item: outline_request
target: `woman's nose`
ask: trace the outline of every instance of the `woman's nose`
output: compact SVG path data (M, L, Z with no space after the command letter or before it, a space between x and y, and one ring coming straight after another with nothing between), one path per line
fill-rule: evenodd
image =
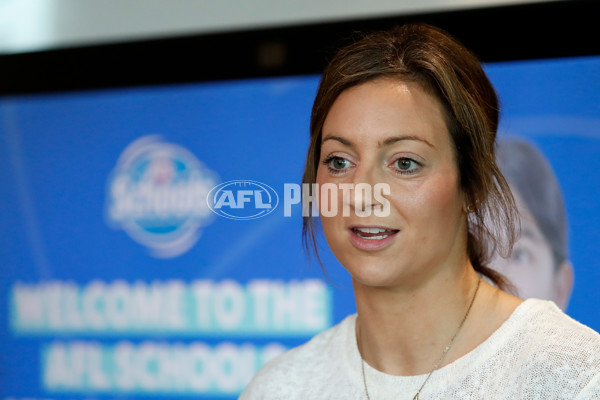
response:
M347 196L348 206L359 216L369 216L373 211L373 209L383 207L381 195L375 196L376 192L381 193L381 184L385 184L384 180L381 173L376 168L362 165L357 168L353 177L352 188L350 196Z

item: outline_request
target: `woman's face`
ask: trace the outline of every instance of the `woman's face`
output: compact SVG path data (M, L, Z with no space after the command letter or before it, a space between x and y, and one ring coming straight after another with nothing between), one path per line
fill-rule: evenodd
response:
M370 286L399 287L403 285L417 284L440 272L448 273L446 266L463 266L466 261L466 218L463 210L464 196L459 187L459 177L451 139L446 126L441 104L417 84L388 79L378 79L346 90L335 101L324 123L322 134L321 156L317 173L317 184L351 184L366 183L372 186L378 183L389 184L390 193L384 196L390 205L388 215L361 217L356 215L355 210L363 211L380 203L351 191L347 199L338 191L338 210L349 207L349 216L344 216L341 211L330 217L320 216L324 233L333 252L355 281Z

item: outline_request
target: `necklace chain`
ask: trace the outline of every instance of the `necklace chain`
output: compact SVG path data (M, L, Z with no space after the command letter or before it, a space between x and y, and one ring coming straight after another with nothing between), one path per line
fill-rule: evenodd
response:
M466 320L469 314L472 307L478 291L482 279L478 279L477 285L474 293L469 305L463 318L456 331L446 347L432 369L428 374L426 378L422 384L413 398L413 400L419 400L419 396L423 388L435 370L437 370L440 365L451 348L454 342ZM361 360L361 368L364 387L367 400L370 400L370 397L366 380L365 367L365 363L359 348L359 353ZM359 331L359 338L360 336L360 329Z

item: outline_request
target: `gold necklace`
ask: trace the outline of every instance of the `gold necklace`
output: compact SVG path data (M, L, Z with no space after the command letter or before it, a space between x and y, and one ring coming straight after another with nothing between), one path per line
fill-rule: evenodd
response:
M477 284L476 289L471 300L466 312L460 324L452 338L448 344L444 349L443 353L437 361L432 370L431 370L413 398L413 400L419 400L419 396L423 388L433 373L439 366L452 346L454 342L466 320L469 314L477 294L481 281L479 277ZM367 399L370 400L370 395L369 395L364 366L365 362L359 347L359 355L361 359L361 366L363 382ZM360 328L359 330L359 339L360 337Z

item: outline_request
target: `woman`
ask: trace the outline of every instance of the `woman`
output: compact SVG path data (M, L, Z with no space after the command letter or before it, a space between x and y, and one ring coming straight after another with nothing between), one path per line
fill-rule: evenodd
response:
M332 185L388 184L385 201L375 201L357 191L350 196L337 196L340 208L350 207L349 216L340 212L320 219L329 247L352 276L357 312L312 340L272 361L257 374L240 398L247 399L523 399L593 398L600 393L600 335L566 317L553 303L537 300L524 301L503 291L506 281L485 264L492 250L483 244L490 243L508 252L514 239L514 202L507 185L494 161L494 145L498 119L498 104L495 92L475 57L445 33L427 25L407 25L389 32L375 33L340 51L324 71L311 116L311 138L303 182ZM305 238L314 244L313 219L305 218ZM363 211L388 205L389 212L360 217Z

